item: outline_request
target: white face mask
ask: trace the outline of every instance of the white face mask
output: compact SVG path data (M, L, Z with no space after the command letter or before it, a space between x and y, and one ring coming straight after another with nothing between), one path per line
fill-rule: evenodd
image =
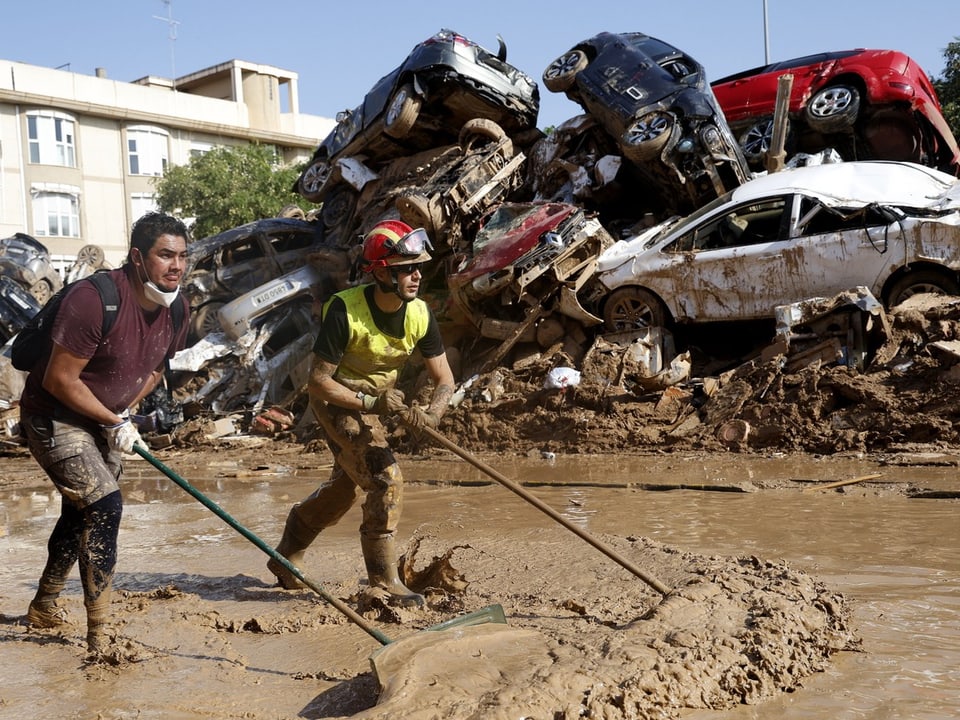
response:
M169 308L179 295L180 289L178 286L174 291L166 292L160 290L152 281L148 281L143 284L145 295L149 300L156 303Z
M168 308L172 306L179 294L180 290L179 286L172 291L166 292L161 290L154 282L149 280L140 265L135 265L138 275L142 277L141 281L144 289L144 293L147 299L153 302Z

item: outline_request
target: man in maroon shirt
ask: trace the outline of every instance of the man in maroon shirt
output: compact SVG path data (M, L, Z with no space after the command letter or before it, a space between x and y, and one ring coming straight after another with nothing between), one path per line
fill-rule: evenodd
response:
M21 423L30 451L61 494L61 513L48 542L48 558L27 613L28 623L35 627L57 627L65 622L65 614L56 602L74 565L78 562L87 617L87 646L92 660L105 654L109 640L106 632L122 508L119 484L122 471L121 453L130 453L141 438L128 416L128 409L137 405L160 381L166 360L185 345L187 322L175 330L171 308L174 303L186 303L179 291L187 256L187 229L180 220L160 213L149 213L134 223L127 260L121 268L108 272L118 291L119 307L111 328L103 335L103 302L96 287L88 280L74 284L63 299L50 333L52 345L29 372L20 402Z

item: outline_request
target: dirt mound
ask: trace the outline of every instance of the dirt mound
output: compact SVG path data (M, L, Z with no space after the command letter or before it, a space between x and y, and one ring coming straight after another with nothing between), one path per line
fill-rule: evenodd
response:
M562 344L476 378L460 406L446 415L441 429L468 448L515 452L536 448L545 452L588 453L630 450L672 450L797 451L825 454L847 451L876 452L910 444L960 445L955 395L960 379L960 303L954 298L919 296L889 313L890 333L881 347L873 349L871 363L863 371L833 362L817 361L795 367L785 363L783 354L756 349L750 359L714 377L691 377L686 383L650 392L623 366L622 355L588 352L582 362ZM581 380L578 386L551 390L543 386L550 370L560 367L580 368Z

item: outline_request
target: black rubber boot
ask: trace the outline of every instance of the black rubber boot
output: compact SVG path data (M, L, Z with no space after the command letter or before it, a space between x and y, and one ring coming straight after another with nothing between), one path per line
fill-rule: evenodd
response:
M379 535L370 536L361 534L361 545L369 582L371 587L378 587L384 590L402 605L422 607L425 603L424 597L412 591L403 584L399 578L397 556L394 534L388 533Z
M292 564L299 569L303 561L305 551L316 538L320 530L313 530L304 523L298 513L298 507L294 506L289 513L286 521L283 535L275 550ZM303 583L281 563L272 557L267 564L268 570L277 577L278 584L285 589L289 590L303 588Z

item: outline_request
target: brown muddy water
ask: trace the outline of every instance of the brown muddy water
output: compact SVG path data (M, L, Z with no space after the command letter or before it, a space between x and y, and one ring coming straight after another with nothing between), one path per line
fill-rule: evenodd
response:
M801 688L752 705L726 710L692 710L682 715L693 720L765 720L875 718L947 719L960 714L960 500L917 496L919 491L960 490L956 466L882 465L875 459L680 455L641 457L483 457L485 461L592 534L641 535L695 554L757 557L789 563L845 594L862 651L835 654L825 672L806 677ZM45 557L45 542L58 512L58 497L41 484L35 489L0 492L0 678L0 718L266 717L335 717L316 708L317 687L280 683L285 672L266 654L258 660L256 645L246 646L243 664L254 685L233 704L223 698L191 714L138 668L105 677L83 669L78 639L67 637L46 643L20 630L16 619L25 612ZM246 597L255 604L268 584L264 554L175 485L139 461L132 461L124 489L126 501L116 587L134 593L172 584L188 585L214 598L217 584L237 577L251 579ZM533 529L551 527L551 520L467 464L456 459L406 460L403 465L408 482L400 535L408 538L417 528L438 524L453 528L465 544L476 534L523 538ZM306 473L275 464L251 470L228 454L203 469L174 468L272 546L278 538L287 509L327 473L324 468ZM345 651L331 655L323 648L297 646L295 633L288 635L291 656L309 656L317 682L332 686L364 664L375 643L351 626L343 626ZM204 695L214 696L235 672L221 647L191 647L185 639L179 651L210 679ZM357 534L359 506L322 536L336 562L354 563L361 574ZM570 565L569 573L594 572L611 561L570 533L571 543L582 543L581 566ZM127 629L147 646L162 644L163 623L138 627L133 620ZM878 480L830 490L810 490L814 482L838 481L877 472ZM81 617L78 580L73 576L65 594L75 617ZM549 564L552 558L529 556L530 565ZM142 665L161 664L165 659L144 657ZM312 559L322 577L322 559ZM352 589L335 588L344 598Z

